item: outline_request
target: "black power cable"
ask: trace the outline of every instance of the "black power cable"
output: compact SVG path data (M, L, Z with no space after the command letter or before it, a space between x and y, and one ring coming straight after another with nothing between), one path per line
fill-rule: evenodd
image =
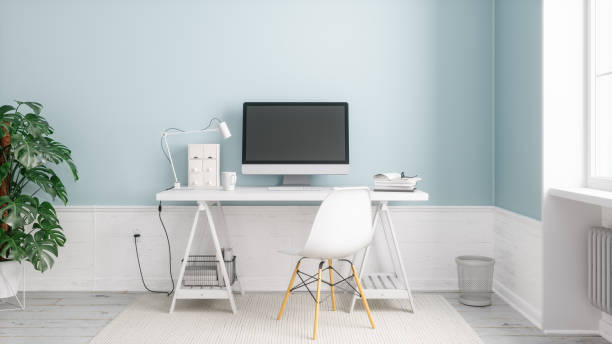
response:
M172 270L172 261L171 248L168 233L165 225L161 216L162 206L161 200L158 206L158 216L163 229L167 240L169 260L169 274L172 285L171 291L159 291L150 289L147 285L143 276L139 255L137 240L138 237L140 237L140 234L134 234L134 241L136 254L140 275L144 288L148 291L152 293L164 293L170 296L174 292L175 288L175 284L173 279Z

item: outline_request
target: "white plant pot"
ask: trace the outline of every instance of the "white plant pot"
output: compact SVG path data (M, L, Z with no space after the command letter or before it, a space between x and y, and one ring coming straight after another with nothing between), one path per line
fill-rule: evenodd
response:
M16 296L18 290L19 284L21 277L22 268L20 263L16 261L2 261L0 264L0 299L4 298L8 298Z

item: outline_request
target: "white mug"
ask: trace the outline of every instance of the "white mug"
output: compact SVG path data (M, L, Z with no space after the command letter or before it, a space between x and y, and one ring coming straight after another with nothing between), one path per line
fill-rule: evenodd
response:
M224 190L229 191L234 190L237 180L236 172L222 172L222 185Z

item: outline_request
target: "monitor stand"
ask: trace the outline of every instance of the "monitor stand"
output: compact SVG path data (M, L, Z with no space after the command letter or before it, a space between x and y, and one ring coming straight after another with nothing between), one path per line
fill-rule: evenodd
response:
M310 186L310 175L283 175L282 183L281 186L287 186L291 187L296 186Z
M282 183L280 186L268 187L269 190L278 191L319 191L323 189L322 187L318 187L310 186L310 175L284 175Z

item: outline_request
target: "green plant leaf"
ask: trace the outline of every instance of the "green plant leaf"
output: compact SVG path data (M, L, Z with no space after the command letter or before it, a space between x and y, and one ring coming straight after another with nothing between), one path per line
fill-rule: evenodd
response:
M0 183L5 179L10 171L10 167L11 167L10 161L7 161L0 165Z
M53 133L53 129L45 119L41 115L30 113L24 116L24 122L23 122L27 132L34 137L39 137L42 135L49 135Z
M27 101L28 102L15 101L20 105L26 105L32 109L36 115L40 114L41 111L43 107L43 105L37 102Z
M72 162L71 151L65 145L48 137L42 137L39 144L36 148L39 150L41 158L52 162L58 164L65 162L69 167L75 181L79 180L78 179L78 172L76 167L73 161Z
M34 228L38 228L47 230L56 229L61 229L57 215L55 210L52 204L48 202L44 202L38 207L38 212L37 223L34 223Z
M65 245L66 239L64 233L60 230L56 228L51 228L55 226L51 226L50 228L38 227L41 229L35 233L35 239L41 241L43 240L52 241L54 245L60 247Z
M64 233L59 230L50 230L49 233L49 239L55 242L58 246L62 247L65 245L66 241L66 237Z
M32 223L37 218L39 201L37 198L26 195L20 195L14 200L7 196L0 197L0 215L5 215L0 218L0 222L5 223L12 228L16 229Z
M72 159L70 150L63 144L48 137L42 136L37 138L32 135L16 133L12 137L11 147L13 147L13 152L19 163L27 169L32 169L47 161L57 164L64 162L68 165L73 175L75 181L79 179L77 169Z
M5 113L2 117L2 122L7 130L12 134L14 133L20 128L23 121L23 115L19 112L13 112L11 113Z
M19 230L13 230L8 232L0 229L0 257L9 259L13 259L19 261L25 258L26 254L24 249L22 247L23 242L26 235L23 231Z
M58 197L65 205L68 200L66 190L64 185L60 179L52 169L44 166L40 166L30 169L22 169L21 174L28 180L39 186L43 190L54 199Z
M7 133L9 133L11 132L11 128L10 124L6 122L0 122L0 128L3 128L4 130L5 131L0 131L0 135L3 136ZM0 120L1 121L1 118Z
M26 259L31 262L36 270L43 272L52 267L54 263L54 259L51 254L57 257L58 253L56 244L51 240L47 239L42 235L38 235L39 231L35 235L27 234L23 241Z
M10 105L2 105L4 106L0 106L0 116L3 116L10 111L16 110L14 109L16 108ZM0 118L1 121L3 119L1 118Z
M71 159L65 161L66 163L69 167L73 176L75 182L79 180L78 172L76 166L72 160Z
M57 164L67 160L71 160L71 151L63 144L48 137L43 137L39 143L38 148L42 157Z
M28 135L14 134L11 138L11 144L12 150L18 162L26 168L32 168L36 167L39 163L38 155L37 142L34 138Z

